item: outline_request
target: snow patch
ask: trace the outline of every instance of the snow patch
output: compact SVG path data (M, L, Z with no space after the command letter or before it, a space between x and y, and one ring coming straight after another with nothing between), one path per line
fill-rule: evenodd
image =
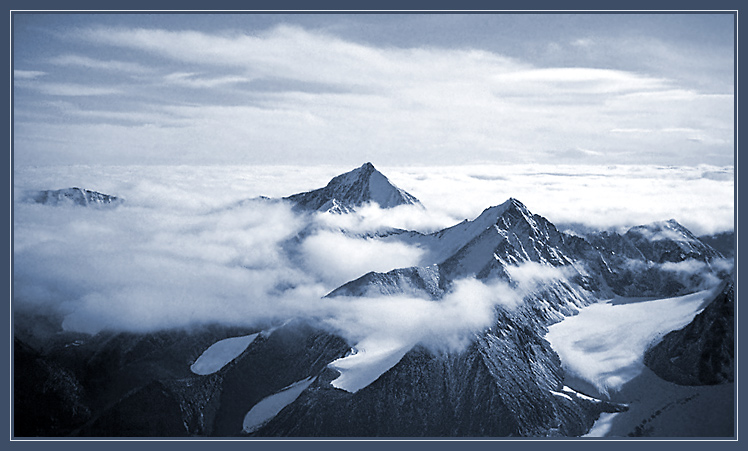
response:
M568 394L551 390L550 392L554 395L568 399L569 401L573 401L573 399Z
M200 375L208 375L218 371L237 357L255 340L259 333L249 335L229 338L218 341L205 350L191 366L190 368L193 373Z
M254 432L276 416L281 410L296 400L303 391L312 384L317 377L310 377L294 383L284 388L280 391L263 399L251 408L249 412L245 415L243 422L243 431L246 433Z
M353 393L369 385L398 363L407 352L412 348L412 344L405 344L401 341L376 338L368 338L356 345L354 353L332 362L327 366L339 372L340 376L330 383L335 387Z
M593 426L587 434L583 435L583 437L591 437L595 438L600 437L605 437L611 429L614 420L621 412L617 412L615 413L601 413L599 419L595 422Z

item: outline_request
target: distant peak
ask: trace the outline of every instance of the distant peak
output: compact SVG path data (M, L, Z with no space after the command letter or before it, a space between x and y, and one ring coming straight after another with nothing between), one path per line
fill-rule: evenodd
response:
M362 166L332 178L325 187L304 193L296 194L285 198L295 203L297 208L312 210L344 212L352 211L356 207L368 202L374 202L382 208L391 208L398 205L409 204L421 205L419 201L413 196L392 184L387 177L377 170L371 162L366 162Z
M636 231L645 229L650 230L675 229L677 230L682 229L686 229L674 219L669 219L667 220L656 221L646 224L636 226L629 229L631 231Z

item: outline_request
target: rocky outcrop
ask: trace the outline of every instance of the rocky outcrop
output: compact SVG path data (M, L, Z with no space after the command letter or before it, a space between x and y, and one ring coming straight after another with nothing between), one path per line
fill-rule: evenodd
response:
M26 200L33 203L55 206L94 206L98 207L109 206L115 206L121 204L123 200L115 196L76 187L57 190L44 190L36 192L27 193Z

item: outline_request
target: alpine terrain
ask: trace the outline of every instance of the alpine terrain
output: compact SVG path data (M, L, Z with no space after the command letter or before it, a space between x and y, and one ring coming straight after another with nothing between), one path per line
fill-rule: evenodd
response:
M634 227L623 233L602 230L581 236L562 232L546 218L530 211L519 199L510 198L471 219L429 234L399 229L383 229L358 238L420 249L418 264L382 272L368 272L329 291L320 302L338 306L365 300L377 303L401 302L426 308L488 298L488 314L479 327L463 330L458 343L435 347L424 335L371 335L350 341L324 318L289 317L283 322L246 326L214 324L191 328L138 333L105 330L93 335L63 330L61 318L42 318L26 312L14 312L14 432L15 436L146 437L577 437L598 429L602 419L636 409L638 399L607 396L558 352L546 337L551 327L604 304L606 309L647 300L686 299L677 322L684 328L655 335L645 345L646 356L636 356L660 378L679 385L732 384L734 379L734 289L724 256L673 219ZM370 202L385 210L404 204L424 208L414 196L396 187L369 162L332 179L325 187L283 198L300 217L323 213L349 214ZM37 193L33 201L52 206L66 201L82 205L117 202L117 197L75 189ZM284 254L294 261L310 228L284 242ZM588 344L604 356L603 341Z

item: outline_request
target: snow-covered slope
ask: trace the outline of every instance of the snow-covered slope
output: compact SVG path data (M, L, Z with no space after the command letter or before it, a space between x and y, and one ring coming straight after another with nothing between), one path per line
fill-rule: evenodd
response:
M335 177L323 188L293 195L283 198L294 203L296 208L302 210L314 210L326 212L341 213L349 212L368 202L375 202L382 208L391 208L396 206L409 204L420 205L420 201L410 194L392 184L389 180L370 163L366 163L360 167Z
M551 326L546 337L560 357L566 371L590 384L602 393L619 390L621 386L641 373L644 367L644 353L652 343L660 340L665 334L688 324L714 294L709 290L674 298L657 299L619 298L594 304L582 309L578 314Z

